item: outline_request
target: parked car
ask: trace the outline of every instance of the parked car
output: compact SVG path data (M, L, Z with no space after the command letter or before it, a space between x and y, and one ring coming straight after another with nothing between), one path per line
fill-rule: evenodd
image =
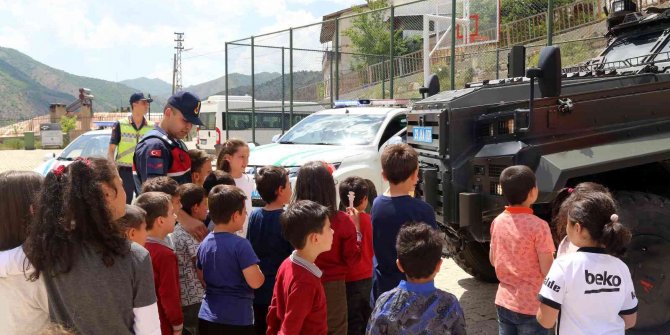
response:
M111 135L111 128L105 128L107 129L89 131L81 135L64 148L60 155L52 154L45 157L46 161L35 169L35 172L45 175L50 171L62 165L68 165L78 157L83 157L87 158L94 157L106 158Z
M290 129L273 143L252 148L247 169L248 174L254 175L257 169L266 165L282 166L289 170L290 181L293 185L300 166L309 161L319 160L328 163L334 170L333 175L336 181L353 175L372 180L379 192L383 192L389 185L382 180L380 157L384 147L390 143L403 141L406 130L408 108L400 105L398 101L367 101L345 104L340 108L330 109L318 112L306 117ZM255 206L262 204L259 194L255 191L252 196Z

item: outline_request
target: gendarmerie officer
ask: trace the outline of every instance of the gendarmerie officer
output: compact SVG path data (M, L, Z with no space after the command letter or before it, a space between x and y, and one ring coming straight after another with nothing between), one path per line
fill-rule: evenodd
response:
M145 135L136 146L134 157L133 172L137 177L138 190L144 181L153 177L168 176L174 179L180 184L191 183L191 162L185 145L182 141L191 130L193 125L202 125L199 116L201 102L197 96L189 92L181 91L170 97L163 111L163 118L159 125Z

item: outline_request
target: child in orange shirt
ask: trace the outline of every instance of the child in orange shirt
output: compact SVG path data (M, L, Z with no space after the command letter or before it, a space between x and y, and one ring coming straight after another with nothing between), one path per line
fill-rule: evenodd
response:
M547 330L536 321L535 314L540 304L537 299L543 280L552 264L555 248L548 223L533 214L531 206L537 199L538 193L534 172L526 166L517 165L506 168L500 176L500 182L504 196L508 204L503 212L495 218L491 225L490 259L500 282L495 301L498 314L499 334L547 334Z

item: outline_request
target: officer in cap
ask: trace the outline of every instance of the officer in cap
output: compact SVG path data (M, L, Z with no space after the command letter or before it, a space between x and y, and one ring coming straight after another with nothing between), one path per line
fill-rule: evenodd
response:
M190 131L193 125L203 125L198 118L201 104L200 99L192 93L181 91L170 97L163 111L163 118L159 125L145 135L136 146L134 158L133 171L137 188L141 190L141 185L148 179L160 176L169 176L181 184L192 182L191 177L191 162L186 146L182 141ZM205 237L208 232L207 228L204 224L181 209L175 209L179 221L184 229L200 241Z
M145 116L149 108L149 104L153 101L151 98L146 98L143 93L139 92L131 95L129 101L131 110L131 114L115 122L112 128L112 133L109 145L107 158L111 161L115 161L120 176L123 182L123 186L126 193L126 203L130 204L133 198L133 192L139 195L139 190L136 190L132 171L133 159L136 146L141 138L153 129L153 125L148 123Z
M136 146L134 157L133 172L137 175L138 189L149 178L161 176L169 176L181 184L191 183L191 162L185 145L182 141L191 130L193 125L203 125L198 117L201 104L200 99L195 95L189 92L181 91L170 97L163 111L163 118L159 125L145 135Z

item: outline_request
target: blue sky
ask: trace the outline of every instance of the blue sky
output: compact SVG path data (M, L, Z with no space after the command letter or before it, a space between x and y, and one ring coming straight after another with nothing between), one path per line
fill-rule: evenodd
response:
M362 0L183 0L144 1L114 0L110 1L90 0L0 0L0 46L14 48L47 65L73 74L115 81L140 77L159 78L171 83L174 40L173 32L185 32L185 48L193 48L183 55L184 87L224 76L224 42L320 21L323 15L366 2ZM257 66L258 70L281 71L278 55L268 50L255 50L259 58ZM243 72L250 67L248 48L239 48L230 52L231 71ZM301 31L296 37L302 46L321 49L318 39L319 27ZM321 55L317 53L296 55L296 66L301 69L319 69ZM287 36L261 41L267 44L277 44Z

